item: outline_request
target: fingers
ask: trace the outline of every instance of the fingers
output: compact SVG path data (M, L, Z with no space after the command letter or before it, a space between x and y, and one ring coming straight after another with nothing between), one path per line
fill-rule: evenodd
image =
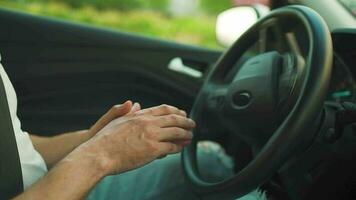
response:
M191 140L177 140L179 141L174 141L173 143L184 147L185 146L191 143Z
M130 111L130 113L134 113L140 110L141 110L141 108L140 104L136 102L137 103L134 103Z
M165 156L165 155L169 154L173 154L181 152L183 148L184 147L173 143L167 142L161 142L159 145L160 153L159 157Z
M158 134L158 140L161 142L165 142L182 141L189 141L191 140L193 136L192 133L184 129L175 127L172 127L168 128L162 128L160 132Z
M182 116L187 116L186 112L177 108L173 106L163 104L163 105L158 106L145 109L141 110L135 113L139 115L142 114L149 114L155 116L159 116L171 114L174 114Z
M100 120L107 121L109 122L130 112L131 111L133 106L131 101L126 101L125 103L117 105L115 105L105 114L103 116Z
M126 102L120 105L115 105L97 121L91 129L91 131L95 133L97 132L106 125L113 120L126 114L129 113L133 106L131 101L126 101Z
M164 127L177 127L189 130L193 129L195 127L195 123L194 121L190 119L179 115L173 114L169 115L167 115L158 117L156 118L158 126L163 128Z
M170 142L160 144L161 150L160 154L157 159L161 159L166 157L168 153L169 154L173 154L181 152L183 150L184 146L188 145L191 142L189 141L177 141L179 142L168 143Z

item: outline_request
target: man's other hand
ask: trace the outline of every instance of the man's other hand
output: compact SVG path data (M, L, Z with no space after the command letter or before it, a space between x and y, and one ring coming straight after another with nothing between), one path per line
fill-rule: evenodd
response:
M134 103L134 104L130 101L126 101L125 103L121 104L115 105L100 118L88 131L88 139L89 139L95 135L97 133L109 123L113 120L123 116L130 113L133 113L140 110L141 108L139 103Z

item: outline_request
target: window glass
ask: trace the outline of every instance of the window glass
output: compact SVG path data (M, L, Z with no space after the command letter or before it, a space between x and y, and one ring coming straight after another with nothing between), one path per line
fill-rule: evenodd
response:
M356 16L356 0L339 0L339 1L346 9L350 11L351 15L352 13L355 18Z
M0 0L0 7L12 8L38 15L55 17L78 22L82 22L98 26L111 28L148 35L165 39L173 40L179 42L213 48L221 48L217 42L215 36L215 24L217 15L221 12L236 5L235 1L227 0Z

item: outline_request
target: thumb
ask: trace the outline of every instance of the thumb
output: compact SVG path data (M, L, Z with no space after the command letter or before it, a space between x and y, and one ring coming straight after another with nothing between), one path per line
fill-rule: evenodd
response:
M132 101L126 101L126 102L120 105L116 105L114 106L106 113L92 126L90 131L94 134L95 134L99 131L110 122L115 119L119 117L123 116L130 112L132 107Z
M130 112L132 108L132 101L126 101L125 103L113 106L108 112L104 114L102 118L100 120L102 119L108 123L113 120L126 114Z
M116 105L111 108L106 114L111 115L106 117L112 118L110 121L118 117L120 117L128 113L132 110L133 106L133 105L132 101L127 101L122 104Z

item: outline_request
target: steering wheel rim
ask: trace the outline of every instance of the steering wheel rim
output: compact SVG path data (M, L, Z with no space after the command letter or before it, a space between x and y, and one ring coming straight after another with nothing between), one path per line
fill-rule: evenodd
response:
M199 132L195 131L192 143L183 150L182 157L182 162L183 170L187 180L195 191L212 199L219 197L219 199L228 199L241 197L259 186L271 177L282 165L293 152L296 146L300 145L303 140L306 136L306 131L307 125L319 115L327 92L332 66L332 45L330 33L327 26L321 16L311 9L303 6L290 6L277 9L259 21L252 27L223 55L209 73L204 83L201 91L197 97L190 115L192 119L196 119L203 113L199 113L200 104L206 97L202 93L212 80L224 67L233 65L236 61L235 55L241 55L247 48L250 39L249 34L259 29L265 23L269 20L292 16L298 18L306 28L309 39L309 44L308 57L305 64L305 79L302 80L301 91L288 115L254 159L242 170L232 177L222 181L213 183L205 181L199 174L196 158L196 151Z

